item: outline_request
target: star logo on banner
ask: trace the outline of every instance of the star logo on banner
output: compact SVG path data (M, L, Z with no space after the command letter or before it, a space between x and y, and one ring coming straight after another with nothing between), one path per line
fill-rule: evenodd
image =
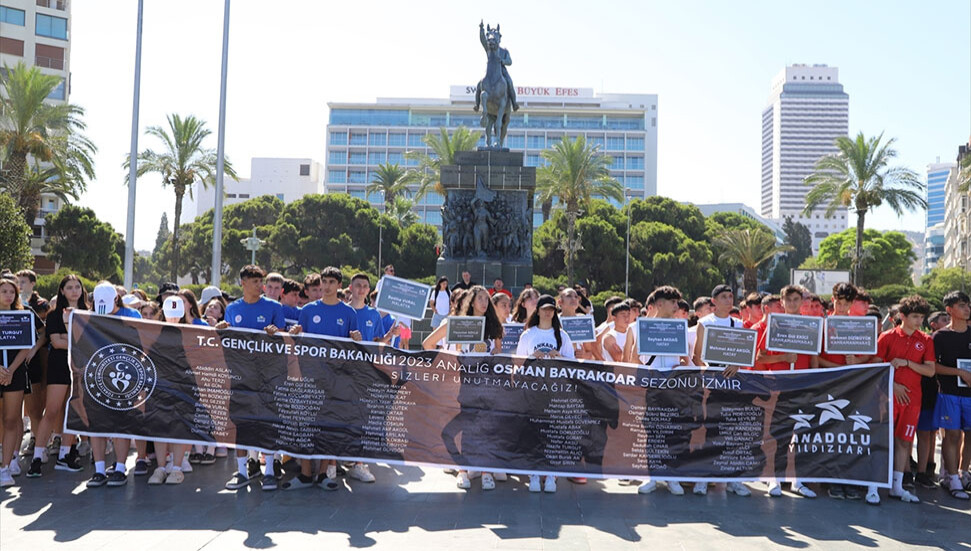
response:
M806 414L800 408L798 414L790 415L790 418L796 420L796 423L794 427L793 426L794 430L802 428L811 428L811 423L810 423L815 416L814 414Z
M832 395L828 395L828 401L817 404L816 407L824 411L820 414L819 424L822 425L831 420L844 421L845 418L841 411L844 408L848 406L850 402L844 399L834 399Z
M872 419L872 417L860 414L857 410L854 415L847 416L848 418L854 421L853 430L854 432L858 430L863 430L870 431L869 423Z

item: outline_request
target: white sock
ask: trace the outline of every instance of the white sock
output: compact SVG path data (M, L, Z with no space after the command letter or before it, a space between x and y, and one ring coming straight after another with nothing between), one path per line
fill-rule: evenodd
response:
M182 470L181 466L177 466L173 465L170 470L167 470L167 472L174 472L176 471L181 472Z
M892 487L895 494L902 494L904 490L902 485L903 477L903 472L899 471L893 471L893 483Z
M957 475L949 475L950 483L950 489L955 490L959 490L963 489L960 477Z
M265 475L269 477L274 477L274 469L273 462L272 458L267 458L265 465Z
M105 461L95 461L95 467L96 473L105 474L106 472L106 465Z
M126 471L126 464L122 462L116 462L115 465L115 471L118 472L125 473Z
M59 450L59 454L58 459L64 459L64 458L70 451L70 446L61 446Z
M245 477L249 476L248 475L247 466L247 457L237 457L238 472Z
M874 485L870 485L869 487L868 485L868 495L870 494L874 495L878 495L878 487Z
M36 444L34 451L33 459L43 459L44 452L45 448L43 446L37 445Z

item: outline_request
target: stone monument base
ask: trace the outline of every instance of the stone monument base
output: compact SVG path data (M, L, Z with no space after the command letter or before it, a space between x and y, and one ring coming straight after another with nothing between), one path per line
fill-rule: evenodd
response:
M448 278L450 287L463 280L461 275L464 270L470 272L472 281L487 288L491 288L496 278L502 278L505 288L509 289L516 297L526 284L532 284L533 271L531 262L500 261L485 259L450 259L438 258L436 265L436 275L438 279L443 276Z

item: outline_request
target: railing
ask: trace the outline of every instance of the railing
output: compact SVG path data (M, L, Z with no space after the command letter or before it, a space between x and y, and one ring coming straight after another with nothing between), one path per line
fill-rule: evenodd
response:
M35 66L41 67L60 70L64 70L64 62L63 58L53 58L45 56L35 55Z
M67 7L67 0L36 0L36 6L43 7L56 10L65 11Z

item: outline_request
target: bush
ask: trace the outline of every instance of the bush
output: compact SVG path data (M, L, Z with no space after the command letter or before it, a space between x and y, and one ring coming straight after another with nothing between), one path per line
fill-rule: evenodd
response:
M35 290L41 297L51 300L56 296L59 284L64 277L75 272L69 268L62 268L53 274L44 275L38 276ZM84 288L90 295L99 281L92 280L82 277L80 277Z
M437 276L435 274L423 277L412 280L426 285L434 286L437 280Z
M602 323L606 317L606 312L604 307L604 303L609 297L616 296L625 297L623 290L604 290L589 297L589 298L594 307L595 320L597 324Z
M565 273L554 277L548 277L534 274L532 282L533 287L542 294L548 294L556 296L558 287L561 285L567 285L567 279Z

